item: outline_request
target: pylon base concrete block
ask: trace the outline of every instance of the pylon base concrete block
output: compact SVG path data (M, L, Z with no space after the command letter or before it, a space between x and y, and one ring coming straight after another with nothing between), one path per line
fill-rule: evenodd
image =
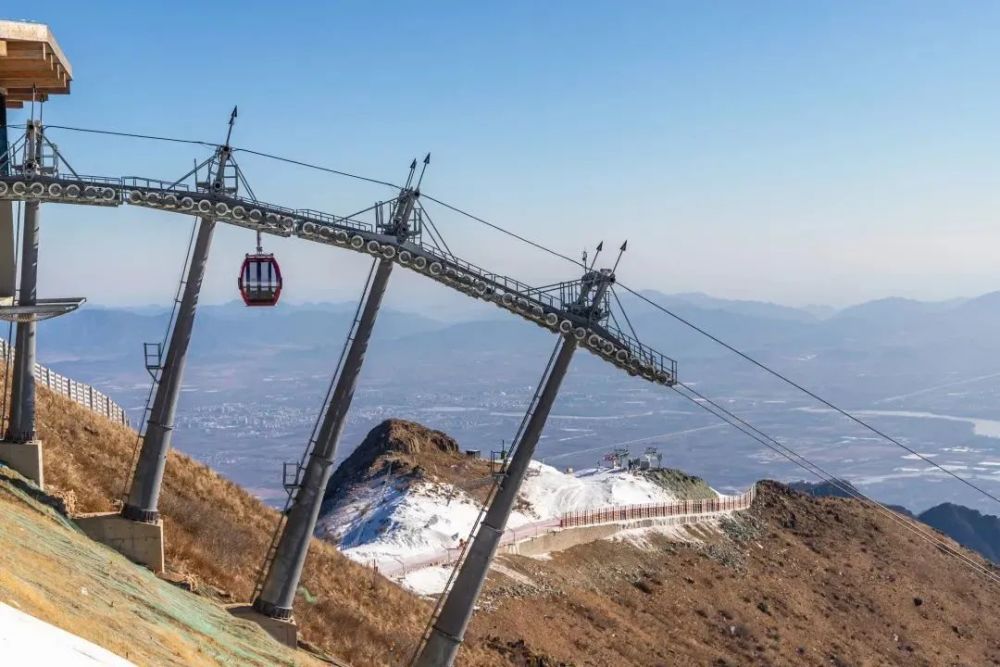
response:
M0 461L34 483L40 488L44 489L44 474L42 448L42 443L38 440L31 441L24 443L18 443L4 440L0 442Z
M75 517L73 521L92 539L102 543L116 550L134 562L145 566L156 573L164 572L165 567L163 529L162 521L155 523L145 523L128 520L117 513L98 513Z
M228 611L236 617L256 623L277 641L291 648L297 648L297 626L293 620L281 620L272 618L261 613L248 604L236 604L227 606Z

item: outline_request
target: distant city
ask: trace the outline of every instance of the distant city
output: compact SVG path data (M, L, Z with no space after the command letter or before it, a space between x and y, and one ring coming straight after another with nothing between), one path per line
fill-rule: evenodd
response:
M765 304L713 300L702 295L657 295L675 309L862 416L940 464L1000 492L1000 342L988 335L1000 321L995 295L947 305L888 299L825 315ZM268 317L232 305L203 308L197 324L175 435L176 445L276 505L283 502L281 462L298 460L309 439L346 330L347 306L280 307ZM382 315L339 453L344 458L374 425L389 417L411 419L453 435L466 448L488 454L513 438L555 338L512 318L452 325L390 310ZM805 471L665 389L630 378L581 351L577 356L539 447L538 458L558 467L593 467L614 447L631 447L634 455L653 445L661 451L664 465L702 476L719 491L738 491L759 478L811 479ZM954 480L733 357L633 304L638 334L679 359L681 378L771 435L882 500L920 510L947 500L992 511ZM141 342L162 336L163 314L90 308L41 327L40 358L59 371L93 383L130 409L134 424L139 422L149 383L140 359ZM996 366L980 366L983 359L997 359Z

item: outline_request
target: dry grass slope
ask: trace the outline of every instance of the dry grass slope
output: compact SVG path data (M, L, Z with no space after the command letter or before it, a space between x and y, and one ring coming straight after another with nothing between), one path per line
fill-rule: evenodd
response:
M925 542L919 541L860 504L851 500L806 498L777 485L764 484L748 525L701 547L651 540L652 550L625 543L597 542L554 554L549 561L506 556L491 577L460 658L460 665L688 665L1000 665L1000 636L991 620L1000 615L997 591ZM170 457L162 503L170 568L189 575L203 590L220 589L245 600L277 514L235 485L187 457L174 453ZM429 605L384 580L343 557L330 545L314 542L296 611L306 639L354 665L402 665L429 614ZM40 398L40 430L46 446L47 478L79 512L112 509L131 457L135 435L44 391ZM457 481L482 476L481 463L467 460L436 435L422 445L415 424L396 425L405 448L429 446L430 455L406 451L389 454L401 465L420 466L420 474Z
M49 504L53 501L11 470L0 468L0 600L55 625L98 644L138 664L189 667L224 665L236 667L319 667L320 662L276 643L255 624L236 620L220 606L162 580L89 539Z
M224 600L245 601L251 595L254 579L279 514L212 470L180 453L170 453L160 508L164 518L168 569L187 577L204 593L218 588ZM429 611L429 606L383 578L374 583L371 572L340 555L330 544L313 541L302 584L308 595L301 594L296 602L296 616L304 638L341 659L356 665L393 664L403 648L419 635ZM136 436L133 430L114 425L65 399L42 390L39 397L39 432L45 448L46 480L50 490L64 497L71 510L77 513L113 510L131 460Z

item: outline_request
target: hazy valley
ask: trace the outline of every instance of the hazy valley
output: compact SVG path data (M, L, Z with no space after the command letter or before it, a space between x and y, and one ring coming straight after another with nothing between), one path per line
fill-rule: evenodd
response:
M983 360L1000 359L1000 342L987 333L1000 325L1000 292L965 301L926 303L897 299L873 302L831 313L752 302L724 301L701 295L649 294L677 313L863 417L935 461L992 489L1000 482L1000 365L983 365ZM305 445L353 313L352 304L285 305L267 313L232 305L202 307L196 327L178 422L177 446L274 503L282 499L280 463L297 459ZM344 458L371 427L387 417L412 419L453 434L464 447L488 453L513 435L555 338L497 311L495 318L451 323L387 309L380 318L341 451ZM918 511L948 500L992 512L992 508L940 472L823 407L643 303L625 302L640 338L678 359L681 379L876 498ZM591 466L614 446L659 447L667 464L707 478L720 490L736 490L759 478L804 479L807 473L667 390L634 381L585 353L578 354L539 448L539 458L554 466ZM167 313L154 309L125 310L89 307L40 328L40 357L54 369L95 384L129 407L137 424L150 382L142 365L141 342L161 339Z

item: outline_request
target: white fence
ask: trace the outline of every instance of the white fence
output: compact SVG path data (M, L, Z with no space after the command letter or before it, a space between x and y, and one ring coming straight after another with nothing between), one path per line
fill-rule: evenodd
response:
M95 413L103 415L111 421L127 426L131 425L125 410L106 395L93 387L58 374L43 366L36 363L35 368L36 383L44 386L56 393L66 397ZM0 339L0 357L6 358L8 345L5 340ZM10 349L10 359L13 360L13 349Z

